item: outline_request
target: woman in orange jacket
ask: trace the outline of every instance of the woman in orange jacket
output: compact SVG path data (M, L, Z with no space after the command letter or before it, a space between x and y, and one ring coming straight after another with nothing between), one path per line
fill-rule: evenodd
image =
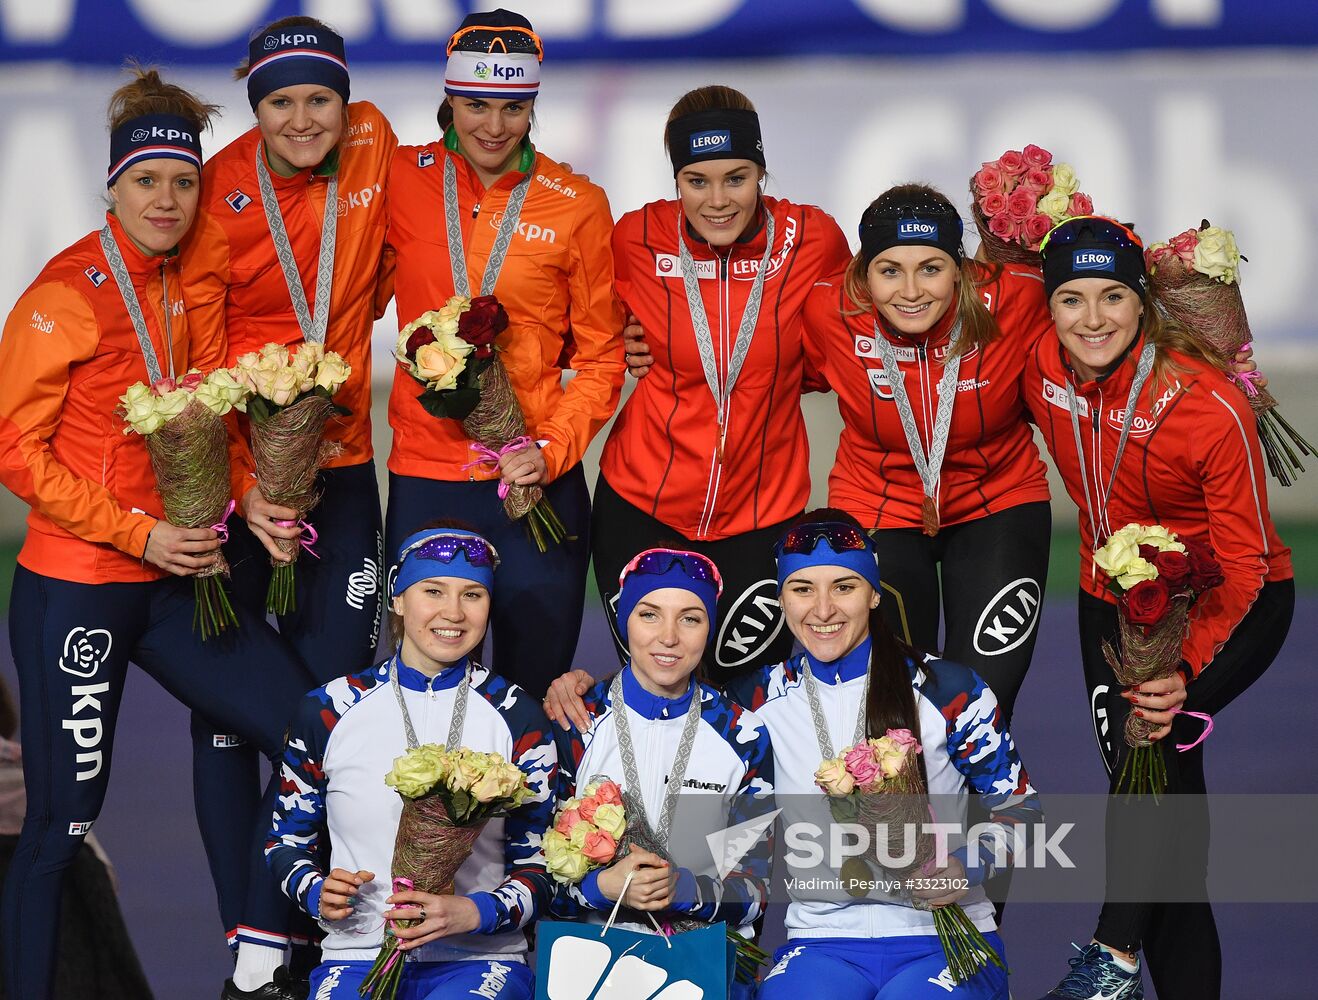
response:
M427 414L417 399L423 388L400 368L396 372L388 413L393 432L386 531L388 549L438 513L463 519L499 548L505 574L492 611L496 672L538 694L571 663L580 626L589 553L590 503L580 458L617 403L624 370L621 334L623 316L613 291L612 220L604 191L536 150L527 138L539 84L541 43L526 19L503 10L469 15L450 41L439 142L399 148L390 169L387 242L396 262L394 289L400 328L455 295L496 294L508 313L509 325L496 342L534 443L502 456L497 468L473 466L476 456L459 420ZM521 525L506 518L497 491L500 484L540 485L567 529L568 539L540 553ZM569 366L575 375L564 385L562 375Z
M119 396L137 381L157 382L195 368L210 370L222 364L221 342L193 332L183 307L176 248L196 217L201 168L200 135L214 109L150 71L139 71L111 100L110 208L104 226L52 258L12 310L0 341L0 481L32 508L11 596L8 630L20 683L28 810L3 895L3 970L11 997L46 997L50 987L62 876L98 815L108 783L116 717L129 661L136 663L212 724L273 756L280 754L286 723L311 679L292 652L258 615L236 605L240 627L201 645L192 634L193 588L188 577L211 565L221 544L215 529L176 527L165 519L145 444L115 413ZM282 912L257 911L247 897L248 869L214 873L226 926L272 927ZM274 788L264 810L198 814L200 822L227 824L233 844L256 847L256 815L271 813Z
M282 17L254 32L236 75L244 81L257 124L206 162L198 223L185 245L181 266L190 319L201 335L225 344L225 364L272 341L288 347L312 340L343 356L353 371L334 399L351 412L328 422L325 437L340 449L318 476L321 499L312 511L297 511L268 502L255 481L250 449L241 444L233 469L233 489L245 521L235 525L228 546L236 596L262 611L273 560L288 560L275 541L299 536L301 519L316 529L315 557L299 560L295 610L278 617L279 628L320 683L367 667L372 660L382 612L383 530L371 439L371 337L385 225L385 179L397 140L387 119L370 102L350 102L350 82L342 37L315 17ZM252 747L216 738L204 716L193 723L197 760L197 801L235 809L235 802L257 803L256 756ZM224 840L228 828L211 822L202 831L213 864L238 867L246 856ZM239 967L268 950L268 937L238 929Z
M371 441L371 336L385 224L385 180L397 140L387 119L370 102L351 102L343 39L314 17L296 16L278 20L252 34L248 60L238 68L258 123L207 161L198 224L184 246L182 270L191 321L207 336L227 341L226 364L271 342L290 347L308 339L342 355L353 371L334 399L351 412L327 425L326 438L341 448L318 477L323 497L313 511L296 511L267 502L253 478L251 453L244 449L234 467L234 491L246 523L236 526L228 546L239 596L263 602L273 560L287 561L275 540L299 537L298 519L311 521L319 536L313 557L298 562L296 610L280 617L279 625L321 683L370 664L380 624L383 577L382 527Z
M656 201L623 216L613 235L619 294L641 323L654 365L620 411L604 449L595 494L592 545L597 584L612 619L620 571L637 549L678 540L724 567L727 584L719 606L720 630L713 640L714 663L722 674L784 657L792 645L779 608L772 547L788 521L802 513L810 492L806 431L799 400L806 367L804 308L813 284L845 266L851 252L834 219L818 208L762 195L765 160L757 114L747 96L725 86L706 86L685 94L670 111L665 139L674 172L678 198Z

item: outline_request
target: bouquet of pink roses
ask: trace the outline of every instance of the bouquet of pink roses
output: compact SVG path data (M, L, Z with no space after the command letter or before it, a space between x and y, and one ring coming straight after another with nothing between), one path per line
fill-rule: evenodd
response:
M616 858L619 842L627 826L621 790L614 781L605 780L591 783L586 787L584 796L570 799L561 807L550 830L543 837L543 848L548 872L555 880L567 884L579 883L591 870L609 865Z
M886 831L887 843L885 858L904 857L907 829L919 829L931 814L918 756L923 751L919 739L908 729L889 729L883 737L864 741L844 750L838 757L823 762L815 773L816 784L828 795L835 819L862 823L878 837ZM965 982L991 963L1003 968L1001 959L957 903L934 908L905 889L904 896L913 907L930 911L952 976L957 983ZM927 872L936 855L933 835L923 831L917 835L913 860L898 869L875 860L876 865L904 883L917 872ZM843 866L842 877L850 886L869 883L869 859L851 858ZM848 891L858 897L868 895L868 888Z
M983 163L971 179L972 212L981 240L983 258L991 262L1026 264L1037 267L1041 264L1039 250L1041 242L1051 229L1067 217L1090 214L1093 210L1092 200L1080 190L1074 169L1067 163L1054 163L1051 152L1030 143L1022 151L1008 150L996 160Z
M1151 289L1160 307L1189 331L1223 368L1228 367L1241 349L1253 341L1239 286L1239 263L1243 260L1231 231L1211 225L1204 219L1200 227L1178 234L1165 243L1154 243L1145 250ZM1280 414L1277 401L1266 389L1256 385L1256 372L1232 375L1246 394L1256 417L1261 442L1271 474L1287 487L1305 469L1296 453L1314 455L1314 449Z

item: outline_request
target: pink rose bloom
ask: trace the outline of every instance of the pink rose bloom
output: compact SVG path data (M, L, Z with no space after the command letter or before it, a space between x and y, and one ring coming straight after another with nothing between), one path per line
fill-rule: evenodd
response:
M204 376L199 372L190 372L179 380L179 387L188 391L195 391L204 380Z
M167 393L175 391L178 386L174 378L164 377L152 384L151 389L152 393L158 396L162 396Z
M982 196L979 201L980 207L984 214L991 217L1001 214L1006 209L1007 199L1003 193L996 191Z
M1027 144L1022 152L1022 157L1029 168L1048 168L1052 162L1052 153L1034 144Z
M617 845L613 837L605 831L598 830L585 836L582 848L582 855L593 864L598 866L606 864L612 860L616 853Z
M898 745L904 749L909 749L913 748L917 754L922 752L922 746L920 742L909 729L902 728L898 729L889 729L885 735Z
M582 819L578 809L569 809L561 813L555 824L555 830L566 837L570 837L573 829Z
M1038 198L1034 192L1023 188L1017 188L1007 198L1007 213L1013 222L1022 222L1036 214Z
M595 797L587 797L582 800L578 808L581 819L594 824L596 811L601 802Z
M604 782L599 787L594 796L598 804L607 804L622 805L623 803L620 787L614 782Z
M1003 178L1001 173L994 164L984 164L979 172L974 175L973 181L977 191L980 195L984 195L1003 190Z
M1052 169L1033 167L1026 172L1023 183L1027 183L1044 193L1051 189L1053 182Z
M1036 202L1046 193L1048 189L1031 181L1027 178L1022 178L1015 191L1024 191L1030 193Z
M992 235L1003 240L1009 240L1014 237L1016 228L1015 223L1006 213L993 216L989 221L989 230Z
M855 779L858 785L864 786L870 784L880 776L880 769L873 748L866 744L858 744L846 753L844 759L847 770Z
M1093 205L1089 196L1082 192L1077 192L1071 196L1068 208L1068 213L1071 217L1092 215L1093 211Z
M1195 249L1198 243L1198 230L1190 229L1173 237L1168 241L1172 250L1187 261L1193 261Z
M1000 171L1014 177L1024 174L1027 168L1026 162L1022 153L1018 151L1009 150L1000 157L996 165Z
M1145 258L1146 267L1151 269L1163 260L1174 253L1170 246L1165 244L1156 244L1146 249Z
M1037 246L1052 228L1052 220L1045 214L1036 214L1024 222L1024 234L1031 246Z

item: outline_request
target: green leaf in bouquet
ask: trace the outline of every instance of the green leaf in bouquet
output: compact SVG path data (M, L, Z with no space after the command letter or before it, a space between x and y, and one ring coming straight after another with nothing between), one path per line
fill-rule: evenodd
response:
M322 386L317 386L312 389L310 394L316 395L324 399L332 401L334 394L328 389ZM341 417L351 416L352 412L349 408L345 407L338 403L334 403L334 413Z
M463 419L473 411L480 400L479 388L453 388L442 392L431 389L427 389L416 398L426 412L437 418Z
M268 421L279 411L269 400L262 396L254 394L248 399L247 412L250 419L258 423Z

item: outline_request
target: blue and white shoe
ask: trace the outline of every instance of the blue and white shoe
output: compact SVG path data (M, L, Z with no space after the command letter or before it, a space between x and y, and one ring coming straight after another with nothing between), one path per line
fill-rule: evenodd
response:
M1071 970L1058 985L1042 999L1063 998L1067 1000L1144 1000L1141 970L1138 966L1134 972L1128 972L1119 965L1111 954L1094 942L1082 948L1072 943L1080 955L1069 959Z

